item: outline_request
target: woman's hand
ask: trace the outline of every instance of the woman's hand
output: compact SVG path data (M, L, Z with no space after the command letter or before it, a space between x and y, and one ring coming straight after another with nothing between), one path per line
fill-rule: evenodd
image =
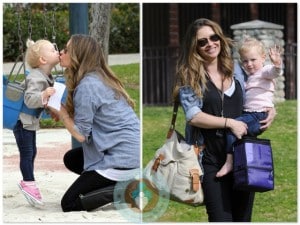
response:
M231 129L232 133L239 139L243 138L241 137L247 134L247 128L248 130L247 124L241 121L236 120L232 119L227 118L229 119L227 119L226 127Z
M65 127L76 140L80 142L84 142L85 140L85 136L84 136L76 129L73 127L75 126L73 118L69 116L69 115L64 105L61 105L61 107L59 111L53 108L48 106L49 110L55 114L63 123Z
M61 122L64 118L69 117L68 113L64 105L61 104L61 107L59 111L56 109L50 106L48 106L46 107L50 110L50 114L53 119L55 119L55 121L61 120Z
M49 111L49 113L52 119L56 122L60 121L59 120L59 116L58 116L53 112L50 110ZM47 108L49 109L49 107Z
M264 131L269 127L270 127L271 124L275 118L276 114L276 109L274 108L267 108L268 117L264 120L260 121L260 124L262 124L261 129L263 131Z

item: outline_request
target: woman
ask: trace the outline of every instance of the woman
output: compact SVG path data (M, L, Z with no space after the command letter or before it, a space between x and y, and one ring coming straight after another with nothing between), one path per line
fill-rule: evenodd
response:
M136 174L136 170L140 167L140 123L133 109L134 103L125 90L122 84L109 68L104 59L101 47L92 37L85 35L73 35L68 42L65 48L61 51L60 60L61 66L66 67L65 74L68 93L66 106L62 106L60 111L55 111L56 114L64 124L73 137L82 144L82 147L71 150L65 154L64 159L65 166L72 171L80 175L63 196L61 203L62 208L64 212L72 211L87 210L86 204L82 196L96 190L103 189L116 184L119 181L129 180ZM95 198L92 208L88 206L88 210L101 206L101 203L97 204L94 202L102 202ZM113 195L110 195L110 201L113 201Z
M251 217L254 198L254 193L242 192L233 189L233 178L231 173L218 179L216 175L224 163L226 158L226 153L225 149L226 143L224 132L225 129L230 129L239 140L243 135L247 134L247 125L241 121L237 121L233 119L241 115L243 108L244 86L244 79L241 72L236 72L234 77L234 65L231 54L231 40L225 37L219 25L212 21L207 19L201 18L193 22L188 28L184 42L183 48L178 62L177 73L177 82L174 91L174 97L176 101L178 97L184 110L187 122L186 131L187 142L191 144L204 144L205 148L203 152L202 163L204 170L203 187L205 202L209 222L242 221L251 221ZM266 129L271 123L275 114L274 110L268 110L269 115L267 119L260 122L263 123L262 129ZM202 134L195 137L195 133ZM201 132L196 131L200 129Z

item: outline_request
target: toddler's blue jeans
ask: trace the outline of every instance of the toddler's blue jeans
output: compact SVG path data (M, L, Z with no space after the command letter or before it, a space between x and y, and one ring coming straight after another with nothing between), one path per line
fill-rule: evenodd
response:
M20 155L20 168L23 178L24 181L33 181L35 180L34 175L34 162L36 155L37 151L36 144L36 131L27 130L23 128L23 123L19 120L18 120L13 130L13 131L19 151Z
M255 137L262 133L262 132L260 129L261 126L260 121L266 119L268 115L266 112L245 112L239 117L234 119L241 121L247 124L248 127L247 132L247 136ZM227 138L226 152L228 153L232 153L232 147L233 143L237 140L236 136L230 131L228 131L227 133L226 140Z

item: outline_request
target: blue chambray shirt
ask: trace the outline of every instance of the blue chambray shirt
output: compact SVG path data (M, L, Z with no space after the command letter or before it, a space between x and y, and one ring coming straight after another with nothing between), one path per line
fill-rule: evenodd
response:
M94 73L90 73L82 79L74 91L74 118L75 128L81 135L85 136L85 140L82 144L84 157L84 170L88 171L93 170L98 170L112 168L140 168L140 123L134 111L128 104L123 97L117 98L114 91L111 88L104 84L100 77Z
M195 130L196 128L192 126L188 123L196 114L202 111L203 104L203 100L196 95L193 90L190 86L184 86L179 89L179 97L181 105L185 114L186 121L187 121L185 129L185 133L186 141L189 144L196 144L200 145L204 143L204 141L203 137L200 132L198 133L196 137L195 136ZM234 65L234 75L235 79L237 79L241 85L243 93L243 97L245 100L245 92L244 83L246 78L247 78L245 73L237 62Z

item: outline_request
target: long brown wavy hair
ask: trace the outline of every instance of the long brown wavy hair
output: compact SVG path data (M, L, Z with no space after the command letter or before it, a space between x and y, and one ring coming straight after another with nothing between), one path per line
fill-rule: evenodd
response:
M73 93L75 89L82 79L90 72L95 72L101 77L105 84L112 88L115 92L117 98L124 97L125 99L132 108L134 108L134 101L130 97L126 91L122 83L116 76L109 67L106 62L100 45L99 45L95 39L90 36L81 34L77 34L71 36L69 44L67 50L70 56L71 65L65 70L66 84L68 90L68 94L66 104L66 108L72 118L74 114Z
M231 48L233 44L232 40L224 35L222 29L217 23L205 18L201 18L194 21L188 28L183 42L181 51L177 62L176 73L175 86L173 92L173 96L174 100L178 100L178 94L180 86L191 86L197 96L202 97L205 89L207 80L206 77L206 72L204 66L205 59L198 53L197 42L197 32L201 27L206 26L211 27L214 32L220 37L220 45L221 49L220 53L218 57L218 66L220 71L227 77L231 77L233 74L233 61L231 53Z

